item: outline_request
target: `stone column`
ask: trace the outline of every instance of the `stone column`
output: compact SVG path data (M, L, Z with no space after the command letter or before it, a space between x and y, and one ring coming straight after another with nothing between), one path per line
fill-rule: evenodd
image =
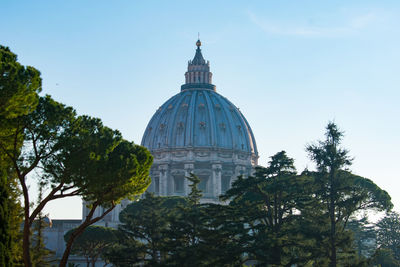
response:
M158 170L159 168L160 174L159 181L159 185L160 195L162 196L166 196L168 192L168 187L167 189L168 183L168 165L166 164L162 164L164 165L159 165Z
M212 164L212 170L213 170L212 174L213 193L213 197L218 198L221 193L221 184L222 180L221 177L221 173L222 165L220 164Z
M151 178L151 183L147 190L148 192L152 192L155 193L155 178L154 180L155 175L152 171L152 169L149 174L149 175Z
M185 178L190 176L190 173L193 173L194 168L194 164L190 164L190 163L188 164L184 164L185 173L184 186L184 195L187 196L190 192L189 183L188 179Z

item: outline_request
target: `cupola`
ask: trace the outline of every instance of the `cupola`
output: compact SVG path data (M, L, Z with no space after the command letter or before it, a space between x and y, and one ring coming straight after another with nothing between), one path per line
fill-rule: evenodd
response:
M181 90L196 89L209 89L215 91L216 87L212 83L212 74L210 71L210 63L204 59L203 55L202 55L200 47L202 44L200 40L197 40L196 44L197 48L194 58L188 62L188 68L185 74L185 84L181 86Z

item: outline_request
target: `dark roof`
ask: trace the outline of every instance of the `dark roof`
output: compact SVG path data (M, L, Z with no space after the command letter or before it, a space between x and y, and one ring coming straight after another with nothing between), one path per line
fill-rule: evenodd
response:
M196 52L195 56L192 61L191 64L194 65L201 65L206 64L205 60L202 55L201 50L199 46L196 50Z

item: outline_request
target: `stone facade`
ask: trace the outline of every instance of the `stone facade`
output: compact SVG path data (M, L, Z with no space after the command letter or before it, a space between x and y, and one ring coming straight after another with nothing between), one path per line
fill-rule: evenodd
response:
M246 153L239 153L234 151L221 149L214 149L189 148L176 150L178 149L152 152L155 159L151 170L152 184L147 191L153 192L157 195L166 196L170 195L185 196L190 192L188 181L185 177L192 173L196 174L201 180L199 187L203 192L203 201L210 202L218 202L218 196L231 187L231 184L237 176L242 175L249 176L252 171L251 157Z

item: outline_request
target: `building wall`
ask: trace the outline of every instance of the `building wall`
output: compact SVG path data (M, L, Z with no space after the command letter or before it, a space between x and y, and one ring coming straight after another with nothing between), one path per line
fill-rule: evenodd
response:
M150 174L153 182L147 190L161 196L170 196L174 195L181 196L186 196L190 193L189 183L186 177L192 173L198 176L201 180L199 187L203 192L202 202L219 202L219 196L231 187L232 182L240 175L249 176L253 170L253 165L257 162L257 158L253 155L249 153L241 153L237 151L207 148L189 148L185 149L174 149L155 151L151 151L154 157L154 161Z

